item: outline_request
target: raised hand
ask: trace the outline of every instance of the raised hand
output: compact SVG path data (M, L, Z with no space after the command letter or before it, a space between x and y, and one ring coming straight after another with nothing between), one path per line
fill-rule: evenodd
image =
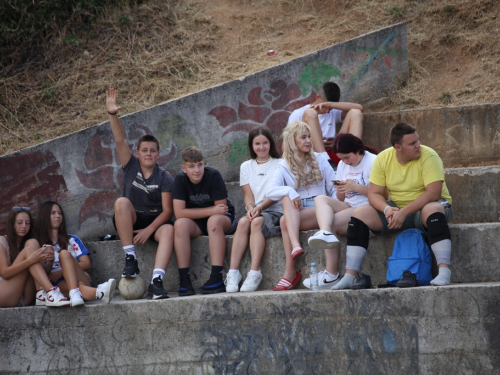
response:
M117 90L113 88L110 88L109 91L106 91L106 107L109 114L112 115L117 114L117 112L122 108L118 106L117 106L116 102L117 98Z

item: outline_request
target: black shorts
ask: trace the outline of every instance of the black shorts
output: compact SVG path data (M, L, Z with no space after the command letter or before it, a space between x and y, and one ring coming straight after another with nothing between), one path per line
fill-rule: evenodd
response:
M238 220L235 213L229 213L224 216L227 216L231 221L231 226L227 232L225 232L225 235L229 235L234 233L236 229ZM201 230L202 234L203 235L207 236L208 234L207 228L208 216L207 218L195 219L193 219L193 220L199 228Z
M136 217L137 217L136 221L133 226L133 231L143 229L150 225L159 215L147 214L140 212L136 212ZM148 238L152 241L156 242L154 238L156 231ZM115 215L113 215L113 224L116 231ZM168 221L163 224L168 224L173 225L173 221Z

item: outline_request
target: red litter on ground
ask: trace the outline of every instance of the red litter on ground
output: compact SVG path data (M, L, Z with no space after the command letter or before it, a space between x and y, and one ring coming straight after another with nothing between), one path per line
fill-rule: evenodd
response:
M268 50L267 53L268 56L272 56L278 53L277 52L276 50Z

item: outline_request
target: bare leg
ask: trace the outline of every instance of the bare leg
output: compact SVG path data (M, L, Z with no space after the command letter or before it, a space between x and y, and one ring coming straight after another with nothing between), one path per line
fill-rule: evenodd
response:
M264 217L259 217L252 220L251 225L250 243L251 261L251 270L258 271L260 270L261 261L264 253L265 249L266 240L262 232L262 228L264 223Z
M116 227L123 247L124 246L128 246L133 244L133 225L137 219L137 216L132 204L129 199L124 197L121 197L116 200L114 207L115 215L115 221Z
M174 246L178 268L189 268L190 264L191 252L191 238L193 238L202 235L201 231L197 225L193 220L185 218L181 218L176 220L174 226Z
M346 209L350 208L349 204L332 198L324 195L320 195L315 198L315 203L316 217L320 230L331 231L335 221L335 213L342 211ZM331 232L335 234L335 232Z
M239 269L240 264L244 253L248 245L248 237L250 230L250 222L246 216L240 219L238 223L237 229L234 236L232 244L230 264L230 269ZM252 262L253 260L253 254L252 256Z
M0 307L14 307L18 306L21 299L25 290L26 282L29 276L29 272L27 268L16 275L7 280L8 279L2 279L0 282ZM23 251L15 259L13 264L17 264L21 262L26 259L27 253Z
M59 254L61 265L63 271L64 281L58 284L59 287L65 296L69 297L69 293L72 289L79 288L84 300L91 301L96 299L96 288L90 287L90 283L87 277L73 256L66 250L62 250Z
M296 275L296 261L291 258L292 247L288 230L286 223L285 217L283 215L280 220L280 225L282 233L283 243L286 260L284 276L282 277L290 281L294 280Z
M154 268L166 270L167 267L170 261L173 250L174 242L174 227L169 224L165 224L160 226L155 233L154 238L158 243L158 247L156 252Z
M207 228L209 240L209 244L211 263L212 266L223 266L224 262L226 246L225 233L231 226L231 221L228 216L222 215L212 215L208 220L207 224Z
M356 109L352 109L347 112L340 130L339 129L339 134L345 133L349 133L354 135L361 139L362 139L363 129L363 114L360 110Z
M318 117L318 113L313 109L306 109L302 117L302 121L308 124L310 128L311 132L311 139L313 146L315 152L321 153L326 151L324 146L322 129L321 128Z

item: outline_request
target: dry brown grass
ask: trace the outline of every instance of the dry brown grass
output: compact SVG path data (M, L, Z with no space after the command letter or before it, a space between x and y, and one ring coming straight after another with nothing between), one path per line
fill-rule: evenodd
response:
M93 31L85 35L69 35L66 31L46 42L41 50L22 66L13 65L0 67L0 155L93 125L106 120L103 105L104 90L110 86L118 87L125 112L132 112L251 73L400 21L407 20L410 46L410 78L406 85L374 103L363 103L373 111L500 102L500 43L498 39L500 5L498 1L481 1L465 0L448 2L396 0L392 1L260 0L180 0L174 1L150 0L133 9L127 8L111 10L97 22ZM265 54L268 49L276 49L279 53L271 58Z

